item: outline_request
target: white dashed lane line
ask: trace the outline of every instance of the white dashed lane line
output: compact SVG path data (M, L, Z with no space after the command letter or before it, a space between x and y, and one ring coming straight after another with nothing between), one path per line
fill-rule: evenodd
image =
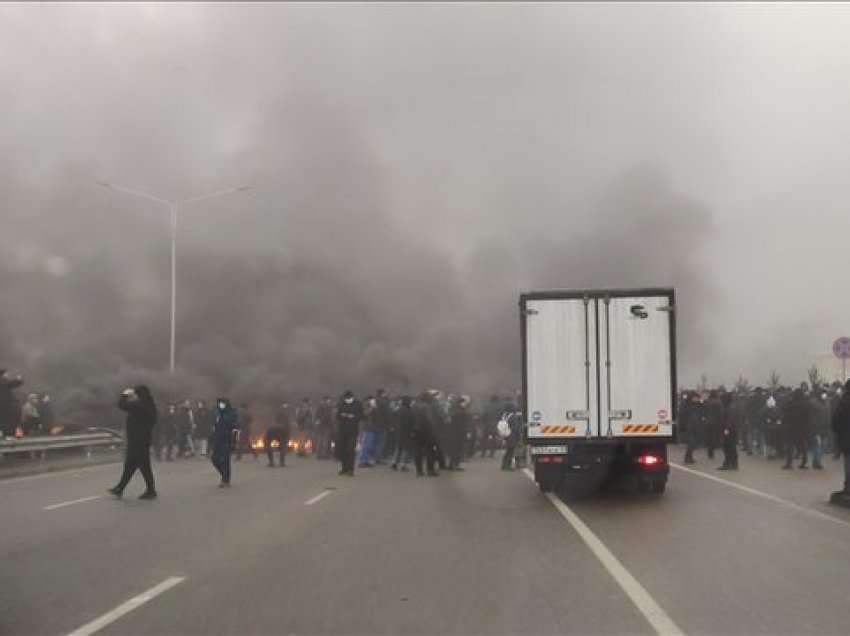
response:
M68 636L89 636L99 631L125 615L141 606L170 589L183 582L187 577L170 577L161 583L134 597L92 621L71 632Z

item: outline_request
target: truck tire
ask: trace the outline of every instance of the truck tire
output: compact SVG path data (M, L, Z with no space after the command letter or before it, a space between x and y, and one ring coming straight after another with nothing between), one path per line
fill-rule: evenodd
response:
M665 492L667 482L666 478L659 478L652 481L652 493L660 495Z

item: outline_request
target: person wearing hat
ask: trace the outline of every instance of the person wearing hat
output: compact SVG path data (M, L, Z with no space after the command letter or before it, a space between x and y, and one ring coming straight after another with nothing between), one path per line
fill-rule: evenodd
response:
M133 388L125 389L118 400L118 408L127 413L126 428L126 448L123 472L118 484L108 491L119 499L136 470L140 470L146 485L146 489L139 499L155 499L157 495L150 459L150 449L152 438L152 433L157 421L157 409L153 398L147 386L139 385Z

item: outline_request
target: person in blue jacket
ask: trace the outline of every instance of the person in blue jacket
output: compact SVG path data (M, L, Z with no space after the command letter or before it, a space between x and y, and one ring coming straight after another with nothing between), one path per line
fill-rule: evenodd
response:
M220 488L230 487L231 475L231 453L234 443L233 439L238 430L238 415L227 398L219 398L216 403L216 408L212 438L212 446L211 461L221 476Z

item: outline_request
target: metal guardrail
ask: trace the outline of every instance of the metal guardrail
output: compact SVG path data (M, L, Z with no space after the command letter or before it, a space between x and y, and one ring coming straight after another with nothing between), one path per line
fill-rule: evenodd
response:
M89 428L88 432L79 434L39 436L16 438L5 438L0 441L0 457L10 454L23 453L38 453L44 459L48 451L81 448L85 449L87 454L91 454L91 449L95 447L124 445L124 437L115 430L102 428Z

